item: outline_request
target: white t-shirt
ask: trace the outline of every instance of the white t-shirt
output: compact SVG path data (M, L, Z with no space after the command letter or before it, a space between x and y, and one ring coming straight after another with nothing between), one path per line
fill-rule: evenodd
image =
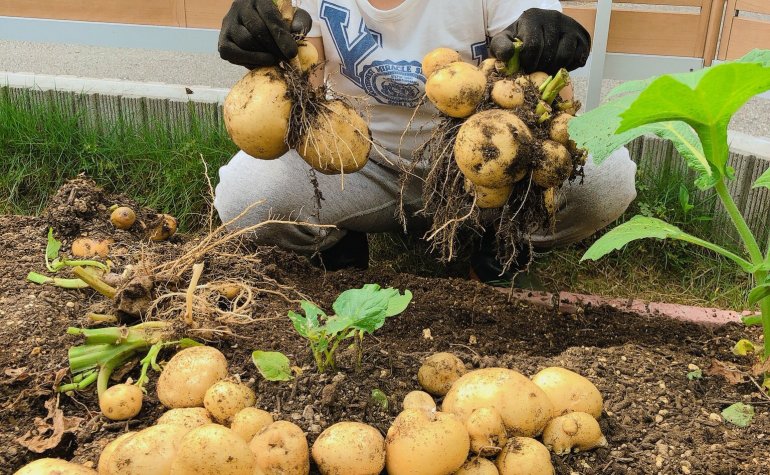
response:
M516 20L528 8L562 9L558 0L407 0L392 10L378 10L366 0L296 0L297 6L308 11L314 23L307 37L322 37L327 62L325 68L327 80L333 90L346 95L365 98L370 115L370 128L375 141L387 150L406 159L411 159L413 149L430 136L430 122L436 111L428 101L415 116L402 144L401 137L414 112L414 108L424 94L425 78L422 74L421 61L425 54L438 47L447 47L458 51L465 61L477 64L487 56L487 39L498 33ZM371 158L379 161L376 151ZM388 153L389 159L397 158Z

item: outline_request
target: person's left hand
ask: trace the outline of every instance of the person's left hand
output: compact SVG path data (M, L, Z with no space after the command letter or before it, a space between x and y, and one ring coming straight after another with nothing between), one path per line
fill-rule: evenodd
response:
M561 67L571 71L585 65L590 52L591 38L587 30L575 20L568 16L555 10L532 8L527 10L512 24L492 38L490 45L490 53L496 58L507 63L514 53L513 41L517 38L523 42L520 54L520 66L523 71L529 73L537 71L543 71L549 74L555 74Z

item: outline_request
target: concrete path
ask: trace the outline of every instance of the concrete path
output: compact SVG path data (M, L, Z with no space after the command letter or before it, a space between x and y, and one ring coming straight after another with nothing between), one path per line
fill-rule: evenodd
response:
M186 53L138 49L111 48L77 45L7 41L0 41L0 72L74 76L85 78L111 79L172 84L186 86L200 86L218 88L228 88L242 76L245 70L221 60L216 54ZM770 100L757 98L751 101L738 113L731 124L731 130L762 138L770 139ZM574 78L577 97L585 100L587 86L585 78ZM603 84L603 95L620 82L607 80Z

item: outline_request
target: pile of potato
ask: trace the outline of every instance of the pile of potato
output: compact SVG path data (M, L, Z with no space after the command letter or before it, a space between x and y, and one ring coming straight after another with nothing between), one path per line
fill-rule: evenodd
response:
M375 428L359 422L342 421L323 430L310 450L303 429L289 421L274 421L271 414L255 407L256 397L252 389L229 378L225 356L213 347L197 346L181 350L166 365L157 384L158 399L169 409L150 427L137 432L126 432L109 443L100 454L97 471L59 459L40 459L20 469L16 475L181 475L204 474L239 475L308 475L311 456L322 475L377 475L385 469L390 475L513 474L554 474L549 448L557 455L607 445L597 422L602 410L602 398L595 386L585 378L563 368L546 368L530 379L510 369L488 368L467 372L464 363L451 353L438 353L426 359L417 376L425 391L412 391L403 399L403 411L397 416L385 437ZM440 412L431 394L444 397Z

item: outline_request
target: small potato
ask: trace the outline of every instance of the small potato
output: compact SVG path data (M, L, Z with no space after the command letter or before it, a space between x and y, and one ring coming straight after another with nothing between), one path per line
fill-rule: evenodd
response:
M454 382L467 372L463 362L456 356L450 353L442 352L428 356L418 371L418 380L420 384L428 393L439 396L443 396L447 393Z
M508 202L513 190L513 185L497 188L474 185L473 187L476 201L476 206L483 209L499 208L504 206Z
M231 429L243 438L246 442L250 442L258 432L268 425L272 424L274 420L271 414L263 410L253 407L246 407L238 412L232 419L231 425Z
M460 468L466 460L470 446L469 436L462 422L455 415L441 412L429 413L413 409L406 409L398 415L389 429L386 438L386 467L388 475L444 475L452 473Z
M561 144L566 146L570 144L570 139L568 129L569 122L574 118L572 115L565 113L561 113L554 118L551 122L549 132L550 139Z
M483 100L487 81L485 74L475 66L468 63L457 61L450 64L432 74L428 79L425 86L426 95L435 106L443 113L448 116L458 118L465 118L474 113L479 103Z
M214 383L227 377L228 373L226 357L218 350L212 347L204 346L196 346L182 350L173 356L162 371L157 384L157 394L161 403L168 408L199 407L203 406L205 393Z
M529 79L534 86L538 89L550 76L546 73L541 71L539 72L534 72L529 75Z
M491 93L491 98L495 104L504 109L512 109L524 105L525 101L525 97L523 88L510 79L504 79L499 81L498 81L493 85Z
M301 72L307 72L314 66L318 64L319 56L318 52L314 45L306 41L298 42L298 52L297 56L300 66Z
M156 425L167 424L171 424L183 426L189 430L199 427L203 425L213 423L210 413L204 408L195 407L193 408L185 408L171 409L167 411L156 420Z
M256 396L253 390L247 386L243 384L230 381L220 381L213 384L206 392L204 398L204 406L217 421L223 422L228 422L240 411L245 408L252 406L256 403Z
M99 396L99 404L102 414L110 420L119 421L131 419L141 412L143 398L144 394L141 388L132 384L117 384L110 387Z
M97 472L89 468L60 459L52 458L43 458L34 461L20 468L14 475L96 475Z
M484 456L490 456L498 454L508 439L506 429L500 414L495 408L480 408L473 411L466 422L466 428L469 434L471 443L471 450L475 453Z
M325 429L316 440L312 448L312 456L322 475L377 475L382 471L385 465L385 440L378 430L371 426L357 422L339 422Z
M435 401L430 394L422 391L412 391L404 397L402 405L402 410L413 409L429 412L435 412L437 409Z
M112 241L107 239L101 240L85 237L79 237L73 242L71 248L71 252L74 257L83 258L96 257L107 257L109 254Z
M114 448L112 456L106 461L105 475L169 475L172 462L182 439L188 431L184 426L165 424L152 426L141 431L123 441Z
M544 188L550 188L560 186L571 174L573 167L571 155L564 145L551 140L545 140L542 144L544 159L532 172L532 179L538 185Z
M486 368L472 371L464 375L454 383L444 399L442 406L442 411L454 413L465 423L475 410L481 408L495 408L500 414L509 435L533 437L541 433L546 424L553 416L553 405L545 393L525 376L513 370L502 368Z
M249 445L250 449L256 456L256 468L262 471L264 475L308 475L310 467L310 458L307 440L304 433L300 427L288 421L277 421L265 427L254 437Z
M590 414L596 419L600 418L603 407L603 399L601 394L594 384L586 378L570 370L559 367L548 367L535 374L532 378L532 382L542 389L554 405L555 415L559 416L571 412L582 412Z
M108 469L109 461L118 445L138 433L135 431L130 431L119 436L105 446L99 457L97 465L97 470L99 475L108 475Z
M553 475L555 471L551 461L550 453L546 447L535 439L524 437L515 437L510 439L496 459L496 464L500 475Z
M255 470L255 457L248 445L239 435L226 427L216 424L207 424L192 430L183 437L172 463L169 475L187 475L206 474L229 475L253 475Z
M488 58L483 60L479 66L479 69L488 77L494 72L496 71L496 66L497 60L494 58Z
M175 217L167 214L160 214L151 225L148 234L149 239L153 241L164 241L169 239L176 233L177 227L177 221Z
M458 52L449 48L441 47L431 51L422 58L422 72L425 77L428 78L436 71L454 62L462 61Z
M454 475L499 475L498 469L493 462L484 458L473 458L464 464L459 470L454 473Z
M607 446L607 441L602 433L598 421L590 414L579 412L571 412L553 419L546 425L543 434L543 444L557 455L563 455L572 452L584 451L599 447Z
M134 211L129 207L122 206L117 208L113 210L110 216L110 220L114 227L121 230L127 230L132 227L136 220L136 215Z

